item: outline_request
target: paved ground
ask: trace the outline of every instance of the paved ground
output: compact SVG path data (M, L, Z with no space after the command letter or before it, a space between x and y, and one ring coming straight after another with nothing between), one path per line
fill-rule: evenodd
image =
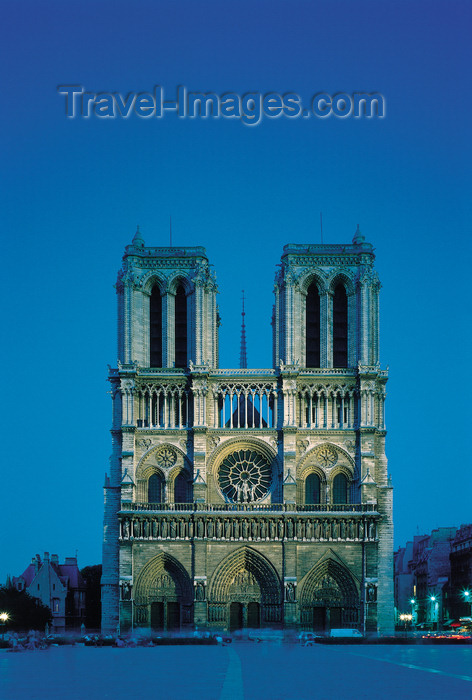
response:
M89 700L102 699L126 700L156 698L174 700L201 698L212 700L300 700L312 698L319 700L335 700L349 696L353 698L404 698L451 699L472 697L472 647L450 646L331 646L317 645L310 647L265 642L260 644L236 642L226 647L207 647L195 646L116 649L112 648L60 647L42 651L13 653L0 651L0 698L7 700Z

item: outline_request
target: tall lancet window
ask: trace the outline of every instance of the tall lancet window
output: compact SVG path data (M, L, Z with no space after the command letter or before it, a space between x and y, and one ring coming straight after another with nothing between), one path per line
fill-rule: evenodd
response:
M187 356L187 299L185 290L183 286L179 284L175 297L175 367L186 368L188 363Z
M155 285L152 290L150 300L150 367L162 367L162 300L159 287Z
M338 368L346 368L348 365L348 307L346 291L344 285L338 284L335 289L333 304L333 367Z
M306 367L320 367L320 299L317 285L313 282L309 287L306 299Z

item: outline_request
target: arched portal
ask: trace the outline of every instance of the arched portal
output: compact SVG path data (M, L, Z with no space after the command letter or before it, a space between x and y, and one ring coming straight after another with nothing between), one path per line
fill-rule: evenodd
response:
M282 622L282 604L280 580L272 564L258 552L249 547L243 547L224 559L217 568L210 583L208 594L208 606L209 622L233 629L244 627L276 626Z
M174 557L162 552L144 566L137 579L134 591L134 622L136 626L150 627L156 630L178 630L182 625L191 624L193 616L193 589L190 578L182 565Z
M312 629L322 632L334 628L353 628L358 626L360 622L360 606L358 590L351 574L344 566L332 559L328 558L314 566L306 577L301 587L300 602L301 623L305 629Z

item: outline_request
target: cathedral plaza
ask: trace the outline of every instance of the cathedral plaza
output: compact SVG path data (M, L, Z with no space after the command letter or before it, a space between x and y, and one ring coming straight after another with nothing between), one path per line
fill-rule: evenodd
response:
M139 230L126 248L116 286L118 305L118 362L108 370L113 404L112 453L105 488L102 594L102 632L109 633L146 629L165 632L204 629L231 631L254 628L289 629L326 633L333 628L352 628L371 635L393 633L393 552L392 487L387 473L385 413L387 370L381 367L379 355L379 280L375 270L373 248L357 230L351 243L285 245L274 286L272 367L261 369L247 367L243 305L239 368L219 368L218 354L219 315L216 278L203 247L147 247Z

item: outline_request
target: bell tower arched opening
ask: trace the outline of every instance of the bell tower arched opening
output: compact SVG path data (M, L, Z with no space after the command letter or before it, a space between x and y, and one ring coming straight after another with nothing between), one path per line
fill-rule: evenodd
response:
M155 285L152 289L150 299L150 316L149 331L150 336L149 340L150 354L150 367L162 367L163 363L162 342L162 299L159 286Z
M306 298L306 367L313 368L320 367L320 298L317 285L313 282L309 287Z
M187 297L183 285L179 285L176 292L175 299L175 367L180 368L186 368L188 363L187 348Z

